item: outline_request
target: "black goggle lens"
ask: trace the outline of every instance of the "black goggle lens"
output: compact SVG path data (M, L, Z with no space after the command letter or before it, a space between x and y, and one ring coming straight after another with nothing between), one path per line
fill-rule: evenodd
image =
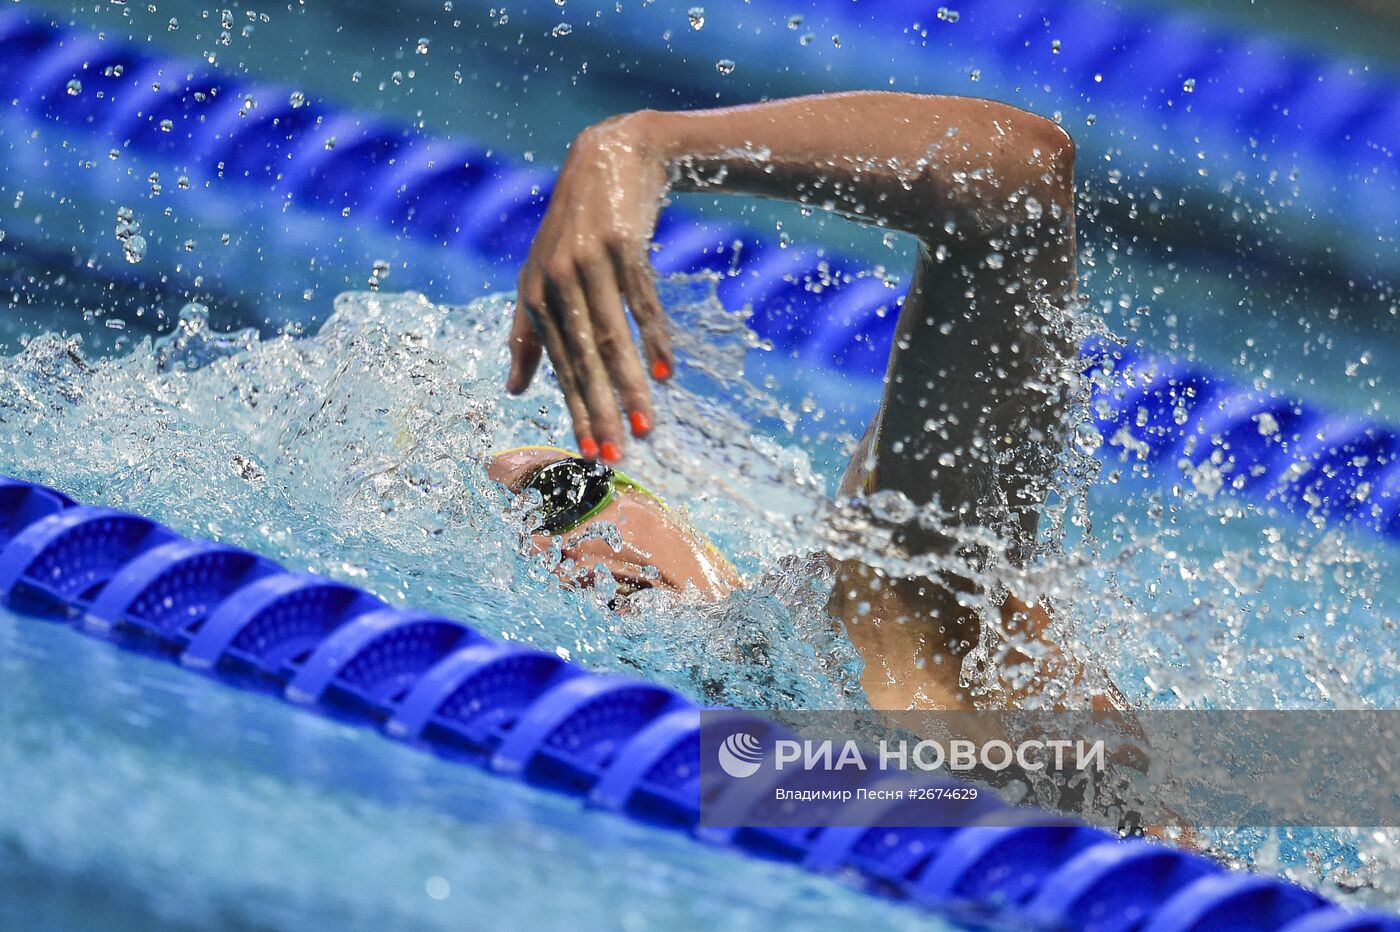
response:
M611 492L614 473L612 469L600 463L574 458L566 458L547 464L534 472L521 486L521 491L532 490L541 496L539 511L540 523L534 533L559 534L571 529L584 521L592 511L602 504Z

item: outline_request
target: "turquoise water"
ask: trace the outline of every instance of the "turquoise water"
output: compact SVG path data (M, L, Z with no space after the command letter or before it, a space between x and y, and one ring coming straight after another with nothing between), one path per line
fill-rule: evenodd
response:
M564 591L549 573L550 557L525 557L519 508L484 479L481 463L489 451L517 443L567 440L563 405L547 380L517 400L501 396L508 303L502 296L446 308L415 294L345 294L319 334L293 337L210 331L202 309L187 308L174 332L90 357L74 338L38 336L0 366L0 470L58 485L83 500L151 514L185 534L227 540L405 603L461 617L493 636L530 642L595 667L645 675L700 699L758 708L859 707L858 658L822 612L830 582L799 557L827 544L828 495L850 426L870 403L874 386L802 378L783 362L752 352L752 337L713 299L708 281L667 287L685 358L678 381L660 395L657 439L633 449L629 468L690 514L735 560L752 585L717 607L654 594L634 616L611 614L604 593ZM281 924L308 902L303 887L329 886L325 908L347 918L454 915L425 892L429 876L472 891L473 864L493 863L496 893L541 873L538 837L557 847L547 875L603 924L627 927L637 885L676 890L637 921L700 928L719 915L766 924L795 917L791 897L830 903L818 912L890 908L788 871L779 909L752 892L712 914L681 907L713 869L734 885L780 872L646 832L513 787L496 807L496 782L153 662L114 651L58 626L5 618L12 689L4 707L22 726L1 731L21 786L41 797L70 765L95 776L70 782L51 819L15 802L3 832L21 878L37 873L126 898L132 911L154 909L160 867L210 844L218 870L192 873L177 900L193 922ZM1150 475L1109 449L1103 463L1071 455L1046 550L1023 582L1071 600L1059 638L1107 670L1136 703L1159 708L1385 707L1400 695L1391 619L1396 618L1392 547L1349 531L1310 526L1227 497L1198 493L1178 475ZM1211 840L1220 853L1374 902L1397 890L1391 833L1220 831ZM370 824L390 824L403 806L411 828L393 828L389 864L347 853L370 845ZM486 812L442 812L441 786L464 787ZM189 830L177 830L189 796L207 788L216 800ZM296 827L257 835L259 858L239 859L250 823ZM224 911L266 885L265 916ZM587 893L616 871L617 900ZM513 915L553 915L554 905L525 901ZM322 820L364 843L330 842ZM131 791L144 802L136 811L113 802ZM374 882L344 883L342 872L375 874ZM426 864L455 849L457 868ZM264 868L301 859L295 872Z
M828 582L800 557L827 544L828 494L878 395L878 384L840 379L778 354L759 354L700 282L671 284L686 366L660 399L660 430L627 467L683 506L733 557L752 585L719 607L655 597L637 616L613 616L601 595L560 590L543 561L522 556L519 514L484 479L480 461L493 448L569 437L558 396L546 382L521 399L503 399L505 298L468 299L510 284L488 269L358 228L171 182L154 195L147 165L130 156L79 167L69 140L6 125L0 247L12 298L0 321L0 471L51 483L86 501L148 513L188 535L216 537L373 590L387 599L459 616L492 635L530 642L595 667L647 676L701 699L754 707L859 706L858 658L822 613ZM0 928L463 928L554 924L593 928L929 927L922 916L782 867L757 863L601 815L90 640L64 628L0 615ZM1157 708L1395 707L1400 699L1400 597L1394 544L1198 490L1169 464L1150 472L1119 451L1083 443L1072 449L1042 554L1022 582L1076 607L1060 619L1060 639L1107 670L1136 703ZM583 123L631 106L680 106L865 84L849 67L861 43L812 45L812 77L745 61L735 82L721 83L701 50L659 84L587 45L433 3L397 13L298 6L219 48L224 64L443 131L463 131L549 165ZM1209 240L1208 195L1177 205L1174 231L1125 223L1145 202L1119 190L1108 167L1085 163L1081 226L1088 311L1107 331L1343 412L1400 421L1398 384L1386 365L1397 342L1394 291L1312 264L1255 266L1245 245ZM1395 831L1217 832L1217 851L1358 902L1400 901ZM198 5L182 2L55 11L189 55L206 56L215 41ZM909 244L788 208L691 203L858 252L897 270L908 265ZM130 269L110 231L119 205L136 209L152 251ZM379 257L396 261L383 293L356 292ZM412 44L430 36L433 52L419 60Z
M927 929L926 917L784 867L747 860L502 781L146 658L125 654L63 627L0 613L0 674L9 685L0 704L0 770L8 774L0 817L0 886L12 892L0 925L103 928L470 928L487 916L491 927L557 922L584 928L759 928L833 920ZM597 595L564 592L541 566L520 557L519 521L479 471L481 453L516 441L550 439L562 428L551 390L499 405L501 299L448 310L416 296L349 295L320 337L296 339L213 334L193 311L174 335L126 353L86 359L72 341L41 337L0 365L1 471L57 480L82 498L154 514L182 531L242 543L287 562L363 584L392 600L448 611L492 635L532 641L598 667L643 672L696 694L749 705L851 703L852 655L818 614L820 592L774 581L724 608L674 607L664 632L650 618L629 624L606 611ZM696 440L674 421L680 407L710 408L706 399L678 388L666 425L675 436L652 453L658 462ZM684 496L697 520L718 529L734 508L697 492ZM766 447L775 486L802 467L799 450ZM770 664L745 664L735 652L757 638L769 645ZM736 553L778 537L773 528L722 542ZM723 416L718 408L691 421L714 430ZM689 479L674 473L659 484L678 495ZM708 358L722 373L724 353Z
M600 929L762 929L839 922L900 930L942 927L918 913L788 868L708 848L673 833L652 830L400 745L365 730L290 709L278 700L233 689L166 663L124 653L64 628L0 612L0 773L0 926L6 929L91 930L443 929L558 927Z

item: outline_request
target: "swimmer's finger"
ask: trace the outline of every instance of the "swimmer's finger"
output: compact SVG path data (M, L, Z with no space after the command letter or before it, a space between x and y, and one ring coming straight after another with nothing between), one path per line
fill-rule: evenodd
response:
M524 392L532 382L542 356L542 344L523 301L517 300L509 343L511 363L506 385L507 393L518 394Z
M613 251L613 261L622 290L640 332L651 375L658 380L669 379L676 369L665 314L656 290L652 268L643 251L619 248Z
M605 461L615 461L621 458L623 438L617 402L611 379L596 346L590 311L582 285L576 272L571 271L547 276L548 300L550 309L570 358L570 364L577 377L574 395L586 405L588 422L598 445L597 450Z
M594 458L598 452L583 394L564 337L560 332L556 320L548 311L545 300L539 299L539 303L522 302L522 306L529 316L537 334L541 334L573 423L577 444L581 453L588 458Z
M655 416L650 391L626 317L617 279L611 263L605 260L583 267L583 286L592 316L594 343L616 389L634 436L643 437L651 431Z

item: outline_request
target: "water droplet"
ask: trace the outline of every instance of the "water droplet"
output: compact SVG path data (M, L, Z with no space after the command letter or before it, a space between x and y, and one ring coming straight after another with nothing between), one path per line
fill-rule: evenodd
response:
M832 42L834 47L839 48L841 47L841 41L839 35L832 35Z
M566 22L561 22L552 28L551 34L555 37L564 37L570 35L573 30L572 25Z
M799 37L799 43L804 46L809 45L815 38L815 33L809 31Z
M139 234L133 234L126 237L123 241L123 250L126 261L133 264L141 262L145 258L147 251L147 243L144 237Z
M289 100L290 105L294 108L300 108L306 104L306 99L304 93L298 90L291 93Z
M981 75L980 69L975 68L970 70L969 75L970 80L975 82L980 81Z
M378 291L381 282L389 277L391 269L390 265L386 260L378 259L373 262L370 276L368 280L368 287L373 291Z
M159 125L160 131L167 133L172 132L173 128L173 120L166 118L168 119L162 119Z
M1186 93L1193 93L1196 87L1196 78L1187 78L1183 83L1183 91Z
M790 30L795 30L799 28L804 21L804 17L801 15L791 15L787 21L787 25Z
M265 478L265 472L257 462L240 453L235 453L231 458L231 465L235 474L246 481L253 482L262 482Z
M67 84L67 93L71 96L77 96L82 92L83 88L81 81L77 79L72 79Z
M940 7L937 11L937 16L939 20L945 21L951 23L956 23L960 18L960 13L947 7Z
M1053 54L1059 54L1062 49L1062 43L1060 39L1053 39L1051 43L1051 50Z
M733 60L727 59L721 59L716 64L716 68L719 73L723 75L729 75L735 70L736 64Z
M416 49L417 54L423 55L427 55L429 50L429 39L425 37L420 37L417 42Z
M705 11L703 7L697 6L689 8L687 16L692 29L697 30L702 29L705 23Z

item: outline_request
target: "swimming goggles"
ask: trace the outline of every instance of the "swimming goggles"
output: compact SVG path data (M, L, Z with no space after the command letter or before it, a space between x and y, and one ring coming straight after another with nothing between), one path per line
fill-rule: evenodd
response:
M601 463L583 459L564 449L551 446L522 446L503 451L502 455L523 450L545 450L560 453L560 459L549 462L530 473L511 490L519 494L531 488L540 496L539 523L533 532L558 536L574 530L606 508L616 497L619 489L633 490L654 500L670 513L663 499L645 486L623 473ZM696 533L708 552L737 576L738 572L715 544L702 534Z
M573 456L569 456L546 464L531 472L518 487L518 492L535 491L542 500L538 510L539 523L533 532L557 536L574 530L604 510L616 497L619 489L629 489L659 500L655 494L624 474L605 464Z

